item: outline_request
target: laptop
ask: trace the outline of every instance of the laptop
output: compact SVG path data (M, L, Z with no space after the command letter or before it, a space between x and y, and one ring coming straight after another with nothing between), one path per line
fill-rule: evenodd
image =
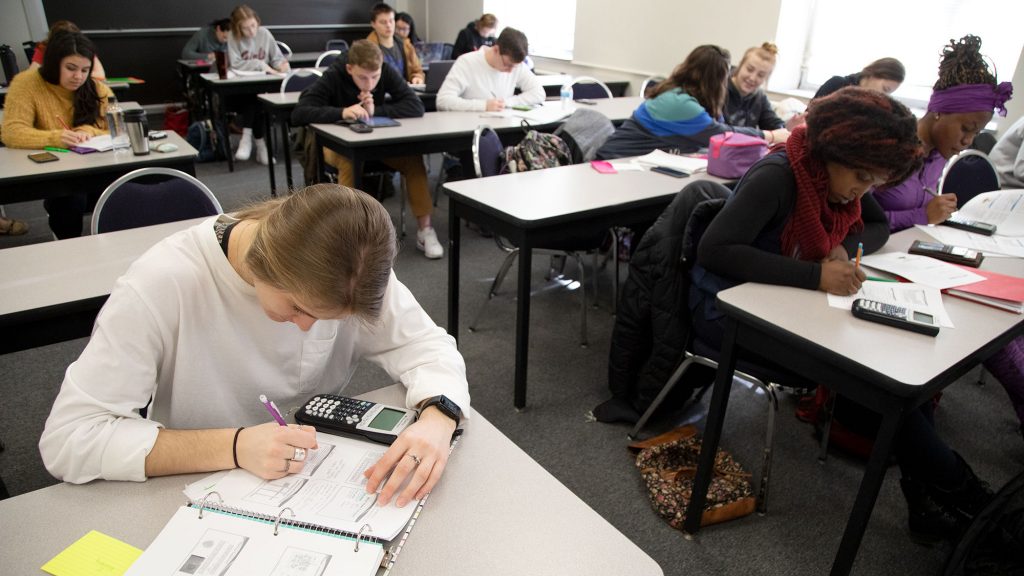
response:
M440 60L431 63L429 68L426 71L426 76L424 92L429 93L436 94L439 90L454 63L454 60Z

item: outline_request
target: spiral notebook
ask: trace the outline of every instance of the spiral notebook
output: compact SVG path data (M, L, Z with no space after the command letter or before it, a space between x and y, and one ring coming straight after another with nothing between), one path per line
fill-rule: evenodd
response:
M380 568L390 571L427 499L398 508L393 504L376 506L376 494L366 494L363 470L382 456L388 446L346 437L317 433L319 449L308 451L304 471L276 480L263 480L242 469L220 472L186 486L187 504L179 509L127 574L165 575L214 574L225 576L288 576L375 575Z

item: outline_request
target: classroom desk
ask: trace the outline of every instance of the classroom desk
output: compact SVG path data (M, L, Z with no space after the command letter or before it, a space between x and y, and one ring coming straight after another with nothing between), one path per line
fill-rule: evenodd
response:
M199 77L206 93L207 105L215 124L221 129L223 134L228 135L229 131L225 117L226 111L226 99L233 96L254 96L259 94L278 90L285 75L269 74L258 76L240 76L232 78L222 79L215 73L201 73ZM223 151L227 159L229 171L234 172L234 156L231 149L229 136L222 144Z
M942 298L956 328L945 328L934 338L857 319L848 311L829 307L825 293L789 287L748 283L718 293L718 302L727 319L719 367L707 419L701 457L685 527L687 534L696 534L710 479L709 471L720 440L738 348L749 349L815 381L825 382L841 395L883 415L883 420L831 569L831 575L849 575L885 474L892 444L905 413L918 407L1024 331L1023 317L947 295ZM986 258L984 268L1024 277L1024 260L1017 258ZM926 234L914 228L893 235L882 251L905 251L915 238L926 239Z
M189 220L82 237L15 247L0 250L0 269L10 272L0 276L0 354L4 354L87 336L91 333L96 315L108 297L116 281L134 261L154 244L173 233L193 225L203 219Z
M516 311L514 406L520 410L526 403L532 249L557 238L596 234L613 226L628 226L655 220L683 186L697 179L709 179L723 183L727 182L701 172L685 179L678 179L653 172L622 172L613 175L599 174L586 163L542 170L445 183L444 187L449 195L449 221L448 332L458 340L459 317L460 249L461 219L467 219L509 239L519 247Z
M293 188L293 179L291 161L291 148L289 135L290 129L290 115L298 101L301 91L282 93L278 92L261 94L257 96L264 113L267 152L270 158L274 158L273 127L275 123L279 126L284 158L287 186L288 191ZM271 195L276 197L276 176L274 162L268 163Z
M196 151L181 137L172 131L167 131L168 138L159 142L175 143L179 150L169 153L152 152L143 156L136 156L129 150L116 153L109 151L82 155L74 153L54 153L59 157L59 161L40 164L28 160L28 155L39 150L0 148L0 204L37 200L91 190L102 190L119 177L132 170L145 167L168 167L180 170L194 176Z
M368 160L407 155L462 151L470 148L474 130L481 125L488 125L500 134L522 134L521 117L497 117L481 111L467 112L430 112L419 118L400 118L401 126L377 129L370 133L362 134L354 132L346 126L334 124L311 124L317 139L317 149L327 147L348 158L357 166ZM592 108L602 112L614 122L628 118L639 103L639 98L600 99ZM551 123L532 125L532 129L553 130L561 121ZM362 170L355 169L355 187L361 187Z
M391 572L392 576L434 576L552 574L567 576L662 576L663 570L645 553L515 445L480 414L474 411L441 479L429 497ZM200 474L157 478L142 483L97 481L83 485L61 484L0 501L0 548L6 574L36 574L44 563L93 528L142 549L148 546L185 499L181 491L185 484L205 476ZM363 396L376 401L402 406L405 391L396 384Z

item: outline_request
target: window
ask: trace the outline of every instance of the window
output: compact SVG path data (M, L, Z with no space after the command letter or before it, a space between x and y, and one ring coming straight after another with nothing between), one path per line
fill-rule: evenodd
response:
M942 47L950 41L971 33L982 38L982 50L1000 81L1010 81L1014 74L1024 38L1019 31L1019 0L912 0L904 1L882 0L861 0L854 9L846 2L823 0L784 0L778 37L782 39L791 34L802 34L806 40L799 77L799 88L813 91L832 76L853 74L878 58L889 56L899 59L907 69L906 81L894 95L914 106L925 106L936 80ZM798 10L798 6L811 9L804 32L794 31L783 16Z
M494 13L498 18L499 28L512 27L523 32L528 38L531 55L566 60L571 60L573 56L576 6L576 0L484 0L483 7L485 13Z

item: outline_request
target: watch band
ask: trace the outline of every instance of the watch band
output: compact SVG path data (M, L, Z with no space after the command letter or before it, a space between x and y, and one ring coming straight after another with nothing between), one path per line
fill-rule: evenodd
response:
M461 420L461 410L457 404L444 395L440 395L426 399L422 405L420 412L431 406L435 406L441 412L454 420L457 427Z

